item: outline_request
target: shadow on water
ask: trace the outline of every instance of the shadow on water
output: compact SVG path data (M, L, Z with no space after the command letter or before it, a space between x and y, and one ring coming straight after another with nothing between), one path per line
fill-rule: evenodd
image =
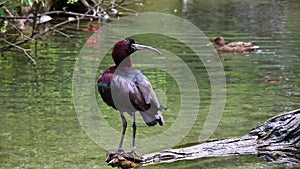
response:
M219 54L225 70L227 86L226 106L221 120L211 139L242 136L269 118L281 112L289 111L300 107L300 77L300 53L298 49L300 42L300 34L298 30L300 25L299 12L300 5L298 1L292 0L248 1L234 0L226 1L220 0L210 1L198 0L168 1L155 0L145 2L144 6L139 6L134 10L163 12L170 13L188 20L198 27L211 39L217 36L223 36L228 41L254 41L262 48L256 53L243 54L223 53ZM63 31L74 36L67 38L58 34L54 34L47 39L38 42L38 48L36 58L37 66L33 66L15 53L6 53L0 60L1 95L0 100L1 108L0 117L0 168L108 168L104 162L106 152L105 147L99 147L86 135L79 123L72 102L72 76L74 64L84 43L94 39L87 39L92 33L75 30L76 25L70 25ZM187 63L196 77L198 85L201 86L200 94L201 98L200 112L192 129L180 144L184 144L197 141L209 109L210 99L210 81L204 66L193 59L192 52L185 48L176 40L169 38L157 40L150 35L143 37L136 37L136 42L141 42L148 45L163 45L163 43ZM245 155L215 158L208 158L190 161L185 161L150 167L151 168L284 168L282 164L271 164L253 155ZM180 95L178 88L173 79L163 72L153 69L148 69L145 73L156 89L160 91L163 97L164 92L175 97L167 98L169 104L174 106L169 109L176 109L180 100L174 99ZM107 120L117 131L121 131L121 124L118 113L106 107L101 107ZM155 128L149 129L141 123L140 128L140 137L157 132ZM107 67L113 63L108 56L99 68L99 73ZM167 113L165 120L171 122L176 120L176 116L171 111ZM98 46L92 43L91 47L97 49ZM86 23L82 23L84 29ZM98 57L92 54L91 57Z

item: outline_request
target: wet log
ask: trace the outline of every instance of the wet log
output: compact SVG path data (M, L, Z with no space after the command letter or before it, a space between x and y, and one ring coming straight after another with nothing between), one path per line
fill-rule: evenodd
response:
M296 164L300 163L300 113L300 109L278 115L268 120L263 124L253 129L247 134L239 138L230 138L219 140L210 141L188 147L173 149L169 149L159 152L143 155L142 159L136 160L134 156L126 153L111 152L107 154L106 162L113 167L119 167L123 169L132 168L136 168L149 165L163 163L169 163L182 160L191 160L206 157L216 157L247 154L253 154L262 157L268 161L273 162L289 164Z

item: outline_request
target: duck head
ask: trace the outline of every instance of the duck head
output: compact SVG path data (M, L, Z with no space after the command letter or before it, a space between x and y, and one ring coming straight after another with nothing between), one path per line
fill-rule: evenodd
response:
M213 45L224 46L225 44L224 38L222 37L217 37L209 44Z

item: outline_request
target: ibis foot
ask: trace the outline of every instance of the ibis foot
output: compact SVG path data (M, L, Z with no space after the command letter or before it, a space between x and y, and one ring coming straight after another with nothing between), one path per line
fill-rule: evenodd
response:
M134 151L130 151L132 152L128 152L129 156L133 159L134 162L142 162L143 161L143 157L140 155L139 155Z
M139 168L142 164L140 163L143 161L142 157L138 155L134 152L127 152L118 150L114 152L109 152L106 154L106 158L105 162L109 165L113 167L119 167L123 169L135 168Z

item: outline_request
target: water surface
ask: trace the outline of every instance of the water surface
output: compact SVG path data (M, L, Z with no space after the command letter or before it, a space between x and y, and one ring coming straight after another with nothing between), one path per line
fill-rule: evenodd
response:
M255 41L261 48L257 53L243 54L220 53L226 76L227 88L226 106L219 124L210 139L219 139L229 137L240 137L247 133L254 127L262 123L269 118L280 113L300 108L299 78L300 72L300 53L298 49L300 42L300 35L298 30L300 25L299 12L300 2L291 0L249 1L234 0L226 1L219 0L211 1L196 0L190 1L164 1L146 1L143 6L131 7L142 12L155 11L169 13L186 19L198 27L211 39L217 36L222 36L228 41ZM105 158L106 148L98 146L87 136L79 122L72 101L72 78L74 65L81 48L87 41L92 32L86 32L87 23L82 22L80 30L76 30L76 24L67 26L63 31L73 36L68 38L56 33L42 40L38 41L36 54L31 52L38 64L34 66L20 53L4 53L0 60L1 95L0 100L1 107L0 116L0 168L108 168L104 162ZM193 52L175 39L164 37L155 37L151 35L140 35L135 37L136 42L142 42L148 45L165 47L177 55L188 64L195 76L200 87L200 94L201 100L199 114L192 129L178 145L197 141L210 106L210 82L204 65L193 57ZM283 164L269 164L264 160L253 155L244 155L218 158L210 158L153 166L147 168L283 168ZM165 113L166 129L176 120L178 107L181 100L178 86L170 75L162 71L154 69L149 69L144 71L156 90L167 95L167 105L171 109ZM102 104L99 95L99 106L106 119L117 131L121 131L121 123L118 113ZM140 124L139 137L144 137L150 134L161 132ZM102 72L105 68L113 63L108 55L97 71ZM28 48L35 45L28 42L24 47ZM128 129L129 136L132 131Z

